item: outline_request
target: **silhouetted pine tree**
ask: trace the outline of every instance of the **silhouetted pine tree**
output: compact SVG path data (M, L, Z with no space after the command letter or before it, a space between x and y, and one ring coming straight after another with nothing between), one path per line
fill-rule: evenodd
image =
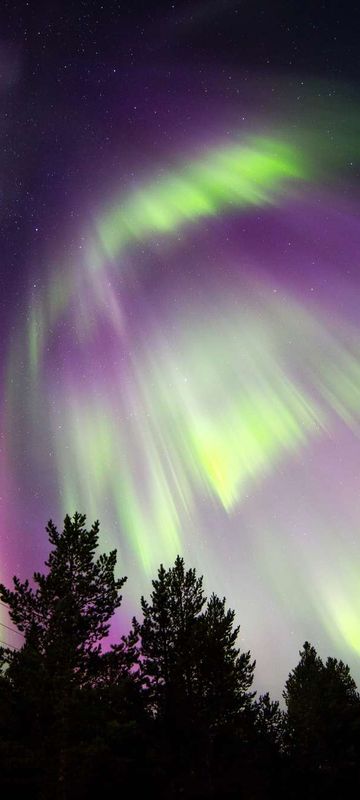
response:
M323 714L322 709L324 700L322 694L324 679L324 665L313 646L309 642L305 642L303 649L300 653L300 661L288 677L283 694L287 708L289 747L294 752L303 760L307 757L313 759L316 764L321 757L321 751L323 730Z
M108 635L110 619L122 601L120 591L127 578L115 579L116 551L95 557L99 536L99 523L95 522L89 531L85 527L86 516L76 513L72 519L66 515L63 532L59 533L51 520L47 527L49 541L53 548L45 565L49 570L44 574L37 572L33 575L34 589L27 580L23 583L15 576L13 591L0 584L0 600L8 606L11 620L25 636L25 645L29 645L40 654L49 674L68 685L83 685L92 678L93 666L97 656L101 651L101 642ZM17 662L22 655L8 653L7 659L10 665Z
M360 753L360 697L348 666L334 658L328 658L325 664L318 655L314 647L305 642L298 664L290 674L283 693L287 707L288 729L287 742L290 754L300 773L308 772L316 787L327 784L335 791L340 791L337 780L341 786L341 792L345 792L345 781L358 781L358 764Z
M141 605L143 620L141 624L134 619L134 630L140 639L141 665L142 676L148 692L148 701L157 716L167 715L173 698L176 702L193 696L198 680L199 649L200 615L205 601L202 577L197 577L194 569L185 570L184 561L178 556L173 567L167 570L161 565L158 571L158 578L152 581L153 589L150 602L141 597Z
M241 626L234 627L235 612L225 607L226 602L225 598L221 599L213 593L207 603L206 608L199 620L199 640L201 644L199 651L200 662L198 668L199 679L197 689L197 700L205 715L209 725L216 727L232 722L238 717L239 713L249 708L255 694L249 691L253 683L255 663L251 661L250 651L240 654L240 649L236 646Z
M261 738L270 743L277 749L281 749L284 735L284 730L286 726L286 713L281 709L278 701L272 701L268 692L264 694L260 695L259 699L254 702L254 708L256 721L255 724L256 729Z
M161 565L156 579L152 582L153 590L149 601L141 599L143 618L141 624L134 619L134 629L139 637L142 678L147 691L148 704L157 722L158 749L157 758L164 774L171 775L173 780L167 791L174 793L180 792L186 796L207 795L212 792L212 775L217 758L215 739L231 728L244 737L245 714L250 708L253 696L249 690L252 684L254 668L249 652L241 654L236 646L239 628L234 628L234 612L225 608L225 601L213 594L207 603L203 589L203 578L197 576L195 569L186 570L183 559L178 556L173 567L167 570Z
M15 576L13 590L0 585L0 600L8 606L10 619L24 635L24 644L18 652L2 648L0 652L0 664L7 683L17 698L21 698L21 713L24 718L28 746L33 748L34 760L40 771L45 769L45 762L51 764L57 760L56 787L49 784L48 795L56 793L59 798L67 797L71 778L69 774L70 754L73 743L71 734L74 706L78 706L81 691L94 692L101 674L102 658L107 668L111 658L117 662L117 670L127 648L123 642L111 656L101 654L101 643L108 634L110 619L121 603L121 590L126 578L115 579L116 551L96 557L100 525L96 521L88 531L85 526L86 516L76 513L73 518L66 516L61 534L50 520L47 530L52 549L46 563L47 573L34 573L32 587L28 580L22 582Z

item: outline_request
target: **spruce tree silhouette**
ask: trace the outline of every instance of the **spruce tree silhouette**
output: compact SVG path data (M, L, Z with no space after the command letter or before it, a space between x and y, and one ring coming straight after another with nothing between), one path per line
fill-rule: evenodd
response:
M140 640L141 666L142 677L147 690L149 705L157 716L168 716L172 702L181 702L194 695L199 652L200 613L205 603L202 577L197 577L195 568L185 571L184 560L178 556L173 567L167 570L161 565L158 571L158 578L152 581L153 588L150 603L142 596L141 605L143 620L141 624L134 618L133 623L134 629Z
M139 638L141 673L146 692L148 706L158 724L159 744L163 759L162 770L174 776L169 791L175 795L179 792L186 796L192 792L211 794L214 744L217 735L231 725L238 725L240 718L251 704L253 695L250 691L255 664L251 659L249 652L240 654L236 645L239 629L234 627L234 611L225 609L225 601L214 595L207 602L203 588L203 578L198 576L195 569L186 570L183 558L177 556L174 565L167 570L161 565L156 579L152 581L153 590L149 601L142 597L141 604L143 619L141 623L134 619L133 628Z
M28 725L39 744L46 731L49 748L48 758L57 756L56 796L64 800L67 796L67 786L69 781L67 752L72 701L78 690L91 685L98 675L103 641L108 634L110 620L122 599L120 592L127 578L115 579L116 551L96 556L99 537L99 522L95 522L89 530L85 528L86 516L76 512L72 518L66 516L61 534L51 520L46 528L52 549L46 563L47 573L34 572L32 587L28 580L13 579L14 589L9 589L0 583L0 599L8 608L12 622L24 636L24 645L17 651L4 648L0 651L0 666L9 685L25 699L28 710Z
M213 593L208 601L204 612L199 621L201 647L199 651L200 660L199 671L201 678L198 685L198 703L202 706L209 725L217 727L235 720L240 712L244 711L250 707L255 694L250 691L254 677L255 661L251 661L250 650L240 654L240 649L236 646L239 635L240 626L234 627L235 613L232 609L226 610L226 598L221 599Z
M305 642L297 665L288 677L283 695L286 702L288 723L287 744L289 751L301 773L308 771L312 778L323 783L327 780L333 791L340 791L337 781L340 780L341 792L345 792L344 779L359 781L358 764L360 752L360 697L348 666L334 658L329 657L324 664L313 646Z

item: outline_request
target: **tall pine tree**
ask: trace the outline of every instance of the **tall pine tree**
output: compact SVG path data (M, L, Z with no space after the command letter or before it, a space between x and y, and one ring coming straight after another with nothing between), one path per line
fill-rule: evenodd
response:
M305 642L298 664L290 674L285 686L284 697L287 706L289 750L300 766L314 772L329 773L332 781L344 770L354 770L359 758L360 750L360 697L348 666L334 658L329 657L324 664L313 646Z
M148 692L149 703L157 716L168 715L173 704L182 703L193 695L198 678L196 674L199 658L199 646L200 614L206 601L203 592L203 578L197 577L195 569L185 570L184 560L178 556L173 567L167 570L161 565L158 571L158 577L152 583L153 588L150 603L142 596L141 605L143 620L141 624L134 618L134 629L140 638L141 668L142 676Z
M114 573L116 562L116 551L96 557L99 537L99 522L95 522L88 531L85 526L86 517L76 512L73 518L66 516L61 534L51 520L48 524L47 529L50 544L53 548L46 563L47 573L35 572L32 587L27 579L23 582L14 576L14 589L9 589L0 583L0 600L8 606L10 619L25 636L25 648L30 648L39 654L50 675L66 680L67 684L82 684L91 678L94 661L101 651L101 643L108 634L110 620L122 599L120 592L127 578L116 579ZM8 663L15 665L22 656L7 652Z
M68 796L68 789L71 779L69 767L72 742L71 730L74 708L79 706L79 693L95 688L103 667L109 668L109 659L120 660L126 644L115 649L112 656L102 653L102 642L109 632L110 620L121 603L121 590L126 578L115 578L116 551L97 556L100 523L96 522L88 530L84 515L77 513L71 518L66 516L62 533L50 520L47 529L51 550L46 565L46 573L35 572L32 584L14 577L12 590L0 584L0 599L8 608L11 621L24 636L24 644L18 652L4 648L0 651L0 664L4 678L20 707L26 733L26 751L33 752L41 777L43 796L54 795L62 800ZM45 771L54 764L47 791L44 789Z
M142 598L141 605L143 616L142 622L134 621L134 628L139 638L141 673L147 693L148 703L155 720L154 741L157 745L156 767L172 779L163 787L164 795L201 796L211 795L214 787L213 773L222 771L222 759L216 754L215 740L236 729L236 739L240 730L244 731L243 718L252 701L251 688L255 663L251 663L250 652L240 654L237 644L239 628L234 627L234 612L225 608L225 601L213 594L207 602L203 588L203 579L197 575L195 569L186 570L184 561L179 555L173 566L167 570L161 565L156 579L152 581L153 590L149 601Z

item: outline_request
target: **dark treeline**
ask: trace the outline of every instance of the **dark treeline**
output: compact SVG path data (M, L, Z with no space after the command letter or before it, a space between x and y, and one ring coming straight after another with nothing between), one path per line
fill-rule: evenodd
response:
M102 646L114 613L121 603L121 591L126 579L115 578L116 552L97 556L99 523L86 530L84 516L77 514L71 519L66 517L62 534L50 521L47 528L51 549L44 574L36 572L31 583L14 578L13 589L0 585L0 600L9 610L9 626L17 627L21 647L0 649L0 790L3 798L74 800L95 797L118 797L195 798L346 798L351 790L360 789L360 696L346 664L331 657L324 663L309 642L304 645L298 664L290 674L284 690L286 712L266 694L258 698L252 689L255 664L250 652L240 652L237 646L239 628L235 627L234 614L217 595L205 598L202 579L178 557L171 568L160 567L149 599L141 598L141 620L134 619L129 634L103 652ZM8 629L1 627L3 639Z

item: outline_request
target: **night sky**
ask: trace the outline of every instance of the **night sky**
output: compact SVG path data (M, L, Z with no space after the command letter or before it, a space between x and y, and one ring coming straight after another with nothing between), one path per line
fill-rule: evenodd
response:
M117 547L119 573L129 575L113 636L125 631L161 561L168 567L179 552L204 575L207 589L225 595L241 626L241 644L257 658L256 686L278 696L306 638L324 655L346 659L359 683L360 627L360 182L359 14L355 5L336 2L133 2L2 2L0 13L0 219L1 241L0 296L1 375L0 422L0 579L6 583L15 572L23 577L40 568L48 549L44 527L50 516L60 525L65 513L78 510L102 522L102 548Z

